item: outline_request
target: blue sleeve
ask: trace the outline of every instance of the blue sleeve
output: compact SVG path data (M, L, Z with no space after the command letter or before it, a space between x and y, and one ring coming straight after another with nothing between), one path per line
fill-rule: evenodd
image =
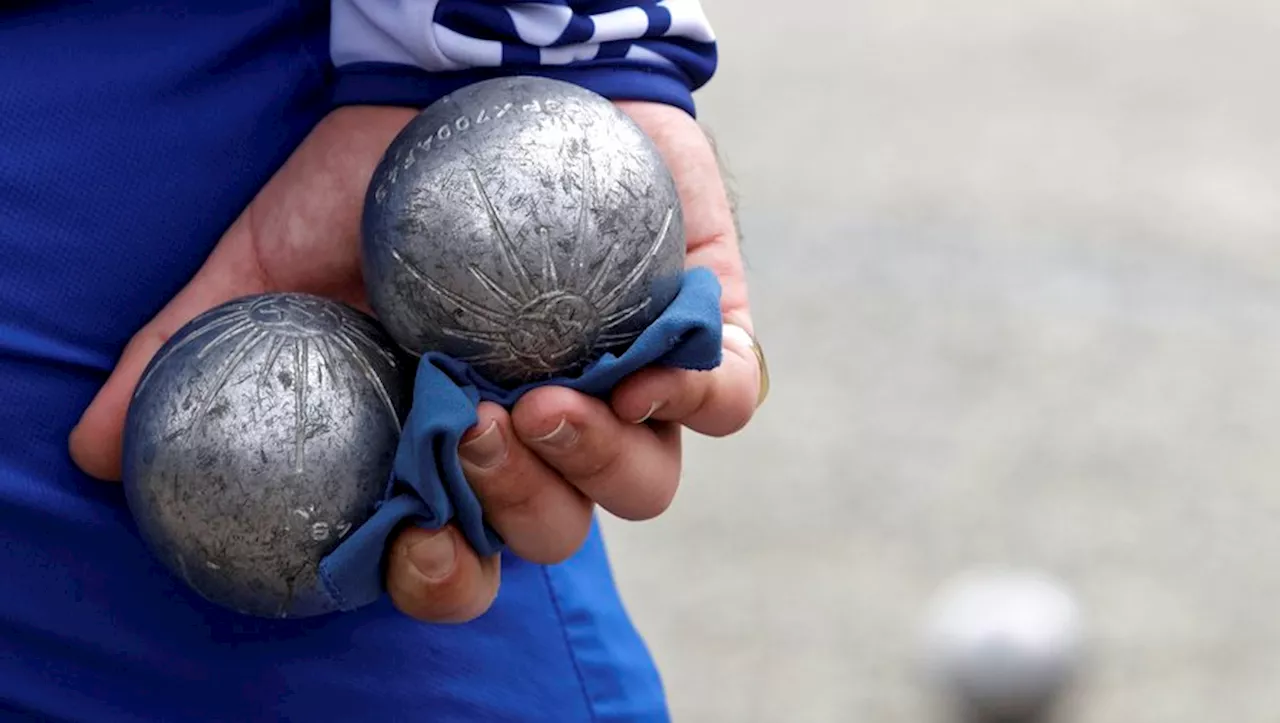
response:
M516 74L538 75L572 82L614 100L641 100L671 104L695 115L692 93L709 82L717 67L717 48L713 31L698 0L379 0L331 0L332 16L329 51L336 70L333 105L395 105L423 107L464 86L491 77Z

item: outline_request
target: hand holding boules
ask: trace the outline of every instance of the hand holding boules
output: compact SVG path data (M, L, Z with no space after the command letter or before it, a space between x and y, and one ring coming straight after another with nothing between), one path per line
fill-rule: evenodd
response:
M515 553L536 561L556 562L575 552L588 527L593 501L623 517L646 518L661 512L671 500L680 473L680 426L713 435L728 434L742 427L754 412L761 376L753 351L726 333L724 361L712 372L694 372L671 368L646 369L624 380L604 399L557 387L535 389L507 411L501 404L481 403L459 450L466 478L483 504L486 517ZM220 241L199 273L129 344L116 369L71 436L71 453L83 470L102 479L120 478L121 435L129 399L144 369L165 341L197 315L231 299L269 291L305 291L365 306L358 252L360 210L374 169L391 140L415 114L402 108L339 109L317 127ZM696 123L677 109L648 103L619 103L653 141L671 171L684 213L685 265L713 268L721 286L724 319L750 330L744 282L729 205L710 144ZM499 568L496 557L476 555L453 525L436 531L407 527L391 541L385 582L397 606L416 617L439 622L468 620L485 611L498 590Z
M600 98L541 79L510 79L478 84L428 109L393 142L370 187L363 245L372 305L397 339L412 353L448 352L470 362L506 390L524 383L522 395L489 394L479 406L478 419L458 450L468 484L511 551L534 562L559 562L576 551L590 526L593 503L625 519L647 519L662 513L672 501L680 475L682 425L714 436L733 433L747 422L756 406L763 379L750 334L733 221L711 146L696 123L678 110L646 104L622 105L631 118ZM601 353L639 347L674 295L681 267L713 268L721 288L702 318L715 324L717 367L701 372L662 363L641 369L602 390L573 375ZM536 338L537 327L511 325L531 310L561 312L565 330ZM393 561L407 558L407 543L433 534L412 528L403 537ZM392 587L392 595L415 611L413 589ZM719 324L736 321L739 333L726 334L721 359ZM686 301L691 275L670 310ZM556 385L535 386L546 377L558 377ZM668 225L684 209L681 229ZM390 580L414 585L413 574Z

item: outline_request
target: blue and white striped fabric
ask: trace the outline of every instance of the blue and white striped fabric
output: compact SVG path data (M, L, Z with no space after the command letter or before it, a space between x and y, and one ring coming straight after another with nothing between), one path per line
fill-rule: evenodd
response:
M348 0L332 0L331 57L337 71L335 104L381 103L423 106L460 87L485 78L516 73L540 75L574 82L614 100L629 99L669 103L694 114L693 92L709 82L717 67L717 47L713 30L698 0Z

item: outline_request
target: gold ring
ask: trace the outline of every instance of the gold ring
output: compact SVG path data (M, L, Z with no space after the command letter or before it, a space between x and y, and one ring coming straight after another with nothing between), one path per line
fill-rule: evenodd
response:
M739 325L726 322L723 333L726 338L733 338L749 347L757 359L760 376L760 385L756 404L757 408L763 404L770 391L770 381L768 367L764 353L761 346L755 336Z

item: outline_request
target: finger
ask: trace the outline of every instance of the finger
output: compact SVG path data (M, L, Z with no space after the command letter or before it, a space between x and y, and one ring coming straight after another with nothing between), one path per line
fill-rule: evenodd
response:
M500 406L486 402L478 407L478 421L463 440L459 453L467 479L481 503L488 521L503 538L513 554L534 563L551 564L562 562L578 551L589 533L592 513L592 503L581 491L569 484L519 440L513 429L510 417Z
M265 291L261 275L252 265L253 254L243 252L238 243L223 242L217 246L204 265L180 293L165 306L162 311L130 340L111 375L84 413L70 435L69 450L74 462L87 474L103 480L118 480L120 475L122 434L129 403L135 387L147 365L162 345L185 324L204 311L237 297Z
M436 531L426 530L416 527L407 527L395 538L389 555L386 587L393 604L405 614L420 621L438 623L461 623L475 619L486 612L497 595L500 582L500 558L496 556L481 559L470 548L457 530L450 525Z
M619 420L604 402L563 387L550 386L534 390L521 399L513 411L512 422L517 434L538 456L590 499L618 517L633 520L650 519L664 512L672 502L679 482L681 458L679 427L674 425L632 425Z
M655 420L677 422L701 434L719 437L731 435L745 427L754 415L760 393L762 372L755 354L740 339L726 334L722 363L710 372L670 368L648 368L633 374L617 386L612 395L611 405L618 418L633 423Z

